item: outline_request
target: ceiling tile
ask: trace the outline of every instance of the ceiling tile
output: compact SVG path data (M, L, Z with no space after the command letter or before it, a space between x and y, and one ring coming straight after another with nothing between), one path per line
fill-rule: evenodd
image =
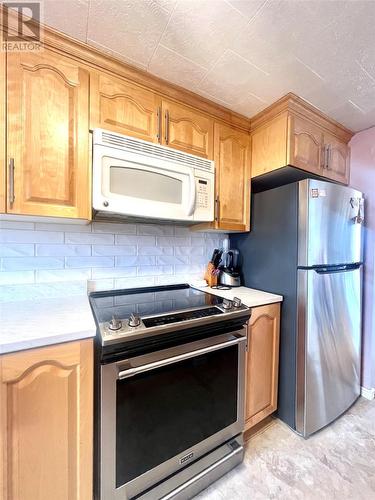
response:
M345 126L354 131L359 131L363 125L366 121L366 114L362 112L356 107L348 101L346 103L340 106L335 109L331 110L330 115L334 119Z
M338 93L332 88L327 85L323 82L318 85L314 86L314 88L310 88L302 90L299 95L306 100L311 104L319 109L324 113L328 114L331 110L343 105L347 102L347 98L344 96Z
M82 41L86 42L87 32L87 22L89 6L89 0L64 0L63 5L57 3L56 0L39 0L42 7L42 19L43 23L75 38Z
M159 45L153 56L148 68L150 72L167 80L188 89L193 89L201 81L207 70L203 68L173 51L161 45Z
M144 65L148 64L170 17L170 12L162 7L165 2L160 3L155 0L113 0L109 2L105 0L90 0L90 7L88 23L88 38L92 41L96 42L107 48L123 55Z
M240 31L245 28L247 21L240 13L223 0L208 1L186 0L179 0L166 30L161 39L161 44L206 68L210 68L230 44Z
M87 43L93 47L94 47L99 50L103 53L105 53L119 60L131 65L139 68L143 70L147 70L147 66L146 64L142 64L128 57L124 56L124 54L110 49L93 40L89 39L88 38Z
M251 19L266 2L266 0L227 0L230 5L236 9L249 20Z
M269 95L271 80L269 76L254 66L232 51L228 49L219 60L213 69L207 74L197 88L231 104L237 104L243 97L251 92L266 102L274 96L272 89L272 96Z

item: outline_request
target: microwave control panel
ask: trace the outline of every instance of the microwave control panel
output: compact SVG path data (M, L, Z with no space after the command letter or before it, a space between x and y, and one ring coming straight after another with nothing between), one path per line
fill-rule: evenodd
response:
M209 202L210 184L208 180L206 179L197 179L197 189L196 208L202 208L204 209L209 208Z

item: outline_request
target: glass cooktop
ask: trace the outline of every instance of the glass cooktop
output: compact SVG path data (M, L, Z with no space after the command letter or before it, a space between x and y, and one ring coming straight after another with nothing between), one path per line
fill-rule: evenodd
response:
M113 317L121 319L129 318L132 313L137 314L142 317L175 313L177 310L183 314L184 310L207 307L222 304L223 298L192 288L186 284L174 285L133 289L115 290L100 292L94 292L90 294L90 300L93 307L97 322L101 323L110 321ZM161 321L155 318L153 321ZM210 314L216 314L211 311Z

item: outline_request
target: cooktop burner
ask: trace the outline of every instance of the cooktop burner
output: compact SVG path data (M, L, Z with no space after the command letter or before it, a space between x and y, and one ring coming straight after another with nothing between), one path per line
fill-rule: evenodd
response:
M126 342L142 336L149 336L186 327L190 325L204 324L216 321L231 314L248 311L247 307L242 305L238 298L231 301L191 287L186 284L176 285L107 291L101 292L94 292L90 294L90 301L103 345L115 342Z

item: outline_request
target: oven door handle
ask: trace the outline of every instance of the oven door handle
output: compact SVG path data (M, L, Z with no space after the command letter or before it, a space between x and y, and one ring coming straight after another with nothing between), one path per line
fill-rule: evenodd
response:
M118 379L120 380L134 376L138 374L181 361L201 355L221 349L244 342L246 342L246 336L242 336L228 341L214 344L206 347L163 359L153 362L147 363L143 365L135 367L130 368L125 370L119 371L118 375Z

